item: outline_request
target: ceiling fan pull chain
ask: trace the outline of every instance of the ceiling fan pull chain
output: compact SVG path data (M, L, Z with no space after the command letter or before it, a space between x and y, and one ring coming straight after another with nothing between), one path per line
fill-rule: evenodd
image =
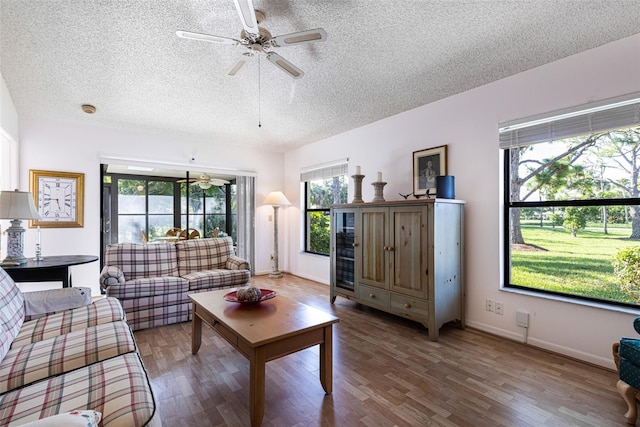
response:
M258 83L259 89L258 102L259 122L258 127L261 128L261 81L260 56L258 56Z

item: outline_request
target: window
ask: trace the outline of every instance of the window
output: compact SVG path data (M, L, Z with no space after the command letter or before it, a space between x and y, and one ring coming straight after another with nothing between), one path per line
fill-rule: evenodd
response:
M535 118L501 126L501 146L504 150L505 262L505 286L539 292L620 305L639 306L640 302L636 294L625 289L616 272L614 258L627 248L640 248L640 93L621 100L614 100L574 112L565 111L548 115L547 119Z
M151 240L155 237L164 236L167 230L173 226L174 221L173 206L173 182L163 181L132 177L132 179L117 179L117 218L118 242L139 242L145 239Z
M330 251L330 204L347 203L348 184L347 177L347 163L340 163L335 165L308 170L301 174L301 180L304 184L305 202L304 210L305 214L305 251L316 254L329 255Z
M183 182L178 178L162 178L139 175L104 174L103 179L103 241L105 245L109 243L150 241L165 236L167 231L172 228L187 228L187 217L190 230L197 230L201 237L210 237L216 227L222 232L230 235L236 242L237 234L236 205L236 187L234 183L203 189ZM186 196L189 185L189 197L188 210Z
M189 197L189 228L199 230L203 237L210 237L212 232L217 228L222 232L226 232L233 237L235 243L237 234L236 209L236 185L226 185L224 186L212 186L206 189L201 189L197 187L191 187ZM181 184L181 211L186 212L186 184ZM181 224L186 224L187 216L183 213L181 220Z

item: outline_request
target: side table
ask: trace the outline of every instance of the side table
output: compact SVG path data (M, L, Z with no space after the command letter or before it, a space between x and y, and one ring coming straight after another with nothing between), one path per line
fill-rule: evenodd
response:
M47 256L43 260L37 261L30 259L27 263L19 265L0 265L15 282L46 282L51 281L62 282L63 288L72 287L72 282L69 267L75 265L90 263L98 260L98 256L88 255L64 255L62 256Z

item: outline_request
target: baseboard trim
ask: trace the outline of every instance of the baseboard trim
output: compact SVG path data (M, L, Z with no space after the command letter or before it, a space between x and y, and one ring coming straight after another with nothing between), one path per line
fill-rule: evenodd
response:
M467 326L478 330L484 332L511 340L520 342L533 347L586 363L606 369L615 371L616 369L612 356L607 358L593 354L580 351L569 347L563 346L544 340L529 336L524 343L524 330L522 335L500 328L480 322L466 321Z

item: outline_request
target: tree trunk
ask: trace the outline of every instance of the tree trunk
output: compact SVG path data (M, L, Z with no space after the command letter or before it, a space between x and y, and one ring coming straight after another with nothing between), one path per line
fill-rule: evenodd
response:
M602 214L603 230L605 235L608 234L607 217L607 208L606 206L602 206Z
M511 201L520 201L520 196L521 182L518 169L520 164L520 156L521 148L515 148L510 149L510 193ZM510 236L512 244L524 244L524 241L521 228L520 217L520 208L511 208L510 213Z
M520 208L512 208L510 211L510 235L512 244L525 244L522 234L520 219Z
M632 227L632 232L629 239L636 240L640 240L640 206L629 206L629 211L631 219Z

